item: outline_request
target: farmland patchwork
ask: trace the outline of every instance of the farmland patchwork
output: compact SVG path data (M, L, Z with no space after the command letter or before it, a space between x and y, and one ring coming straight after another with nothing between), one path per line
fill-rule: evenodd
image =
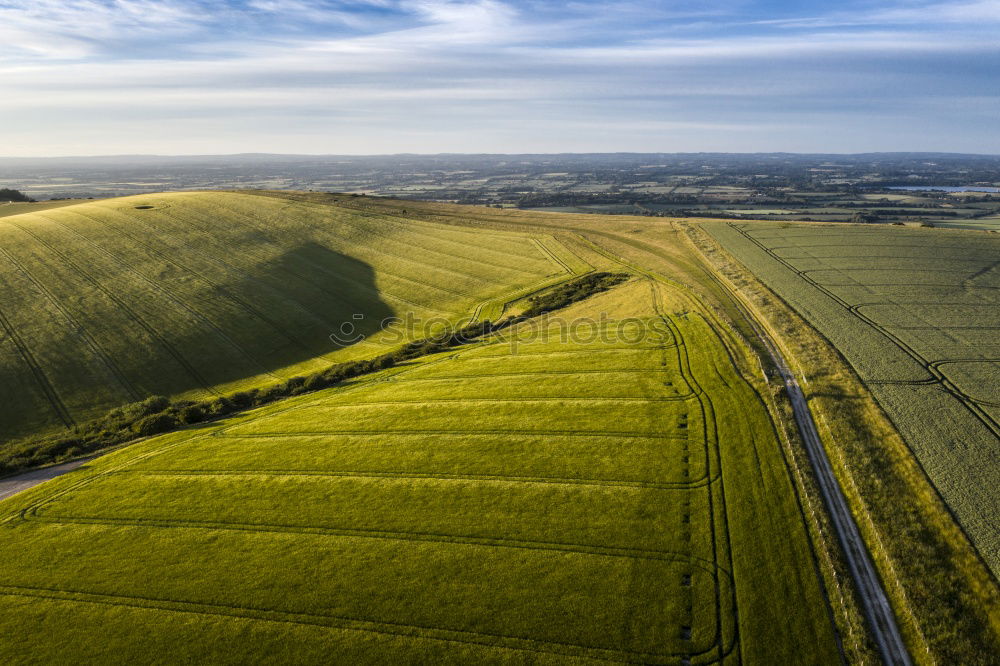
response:
M995 573L1000 572L1000 530L996 518L1000 513L1000 392L1000 239L993 234L856 226L705 223L705 228L834 344L847 359L889 415L944 498Z

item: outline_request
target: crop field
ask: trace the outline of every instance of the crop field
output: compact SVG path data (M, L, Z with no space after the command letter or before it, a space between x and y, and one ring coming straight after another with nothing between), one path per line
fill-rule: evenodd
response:
M8 202L0 203L0 217L4 217L33 212L38 212L55 208L59 208L84 202L80 200L54 200L56 201L34 202Z
M428 356L324 390L136 443L0 504L0 657L5 663L118 660L219 663L348 661L354 663L434 662L577 663L600 661L677 664L839 663L839 637L788 464L763 401L738 373L715 327L664 283L636 277L617 288L461 348Z
M953 512L995 574L1000 572L1000 494L1000 369L1000 238L986 233L892 227L705 223L705 228L747 267L808 320L845 356L888 414Z
M154 394L197 399L287 379L342 359L369 357L388 346L425 333L426 323L453 324L482 311L494 312L507 298L587 269L546 235L475 231L300 201L215 192L158 194L81 203L53 209L39 209L0 218L0 435L3 439L72 426L120 404ZM380 323L388 317L400 318L385 331Z
M960 229L978 230L1000 232L1000 216L990 216L988 217L981 217L974 220L950 221L946 220L934 223L938 227Z

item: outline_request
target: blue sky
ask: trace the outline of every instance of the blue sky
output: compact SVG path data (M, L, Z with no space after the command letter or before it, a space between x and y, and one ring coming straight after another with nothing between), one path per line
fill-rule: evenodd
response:
M757 151L844 152L911 150L1000 153L1000 0L794 2L782 0L622 1L591 2L395 0L0 0L0 155L25 156L142 153L179 154L258 152L357 154L463 152Z

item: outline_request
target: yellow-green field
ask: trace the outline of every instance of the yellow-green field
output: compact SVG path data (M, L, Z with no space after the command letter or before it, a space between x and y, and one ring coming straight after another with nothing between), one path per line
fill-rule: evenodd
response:
M87 202L87 200L73 199L65 199L61 200L36 202L4 202L0 203L0 217L4 217L23 214L33 212L38 212Z
M580 663L598 661L679 664L877 663L855 594L779 387L769 381L750 312L683 224L660 218L547 214L319 193L201 192L143 195L33 211L0 219L0 416L8 470L60 459L109 445L132 441L66 475L0 502L0 655L3 662L322 663ZM892 535L892 512L870 478L847 491L917 663L974 663L996 645L996 595L983 566L947 540L954 519L912 486L887 478L898 502L914 502L920 516ZM976 386L985 367L955 359L940 371L962 386ZM912 563L905 545L922 531L939 564ZM473 339L434 346L427 334L471 323ZM866 469L851 438L836 445L838 464ZM155 393L150 412L129 405L83 427L78 424ZM141 424L161 416L173 431L149 438ZM874 441L867 422L857 421L858 441ZM961 571L950 569L947 552L962 554ZM520 314L529 314L506 327L485 326ZM558 308L539 317L539 302ZM31 456L39 441L49 456ZM885 368L903 368L887 354Z
M0 563L0 657L9 662L130 660L321 663L445 662L582 663L596 660L656 663L839 663L839 639L801 507L777 435L759 396L737 373L725 344L702 314L674 304L685 300L664 284L637 278L618 288L453 352L436 354L347 384L136 444L4 503Z
M4 403L0 433L5 438L75 425L120 404L154 394L195 399L273 383L342 359L363 357L405 337L419 336L428 322L453 323L484 310L493 311L506 299L575 271L588 269L546 236L474 231L295 201L217 192L164 194L103 200L0 218L0 402ZM353 342L357 336L375 334L386 317L399 317L395 335L377 336L342 349L330 336Z

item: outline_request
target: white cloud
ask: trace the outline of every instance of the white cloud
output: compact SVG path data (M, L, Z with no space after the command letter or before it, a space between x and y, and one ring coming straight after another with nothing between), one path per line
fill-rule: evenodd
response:
M909 2L867 11L831 12L811 17L761 20L754 23L794 29L907 25L922 25L934 32L942 24L962 24L974 26L1000 24L1000 0L973 0L969 1L927 2Z
M963 23L1000 23L1000 0L975 0L971 2L950 2L910 3L897 7L873 12L867 17L871 22L899 23L926 23L930 24L938 22Z
M868 31L861 33L824 31L814 33L760 37L737 37L725 39L674 40L653 40L604 47L548 48L534 51L538 56L563 62L587 62L595 64L630 63L674 63L680 61L701 61L730 60L736 63L747 58L812 57L826 55L924 53L934 53L982 51L997 51L1000 47L995 41L970 37L961 40L943 36L931 36L918 32L886 31Z
M658 2L576 3L563 10L544 3L431 0L253 0L240 6L206 0L0 0L0 114L5 125L59 144L59 137L134 137L128 140L156 142L158 134L138 131L145 118L169 118L172 140L206 141L203 151L224 151L216 136L236 137L236 129L218 130L229 122L253 142L288 133L285 124L331 127L350 122L346 131L388 143L387 126L400 150L426 150L449 133L497 144L512 140L522 125L533 139L580 150L570 139L608 133L607 148L614 148L612 138L675 133L703 136L774 132L800 118L833 123L836 116L871 123L895 110L907 95L959 99L984 84L957 76L947 94L939 92L941 81L904 63L934 58L940 62L1000 60L995 29L974 30L955 23L987 14L1000 0L898 5L853 18L869 22L848 24L836 14L739 30L725 0L700 6ZM699 25L668 23L694 16L704 19ZM922 25L917 15L938 16L937 25ZM832 108L848 98L858 109ZM138 143L123 152L155 150ZM134 127L132 133L117 134L118 125ZM319 134L313 151L326 149ZM378 11L354 11L361 4ZM305 31L304 23L324 28ZM454 151L455 141L439 146Z
M83 58L100 50L103 43L116 40L130 40L153 36L160 37L189 33L205 19L205 15L193 6L168 0L18 0L0 4L0 54L14 55L25 52L36 56L52 58Z

